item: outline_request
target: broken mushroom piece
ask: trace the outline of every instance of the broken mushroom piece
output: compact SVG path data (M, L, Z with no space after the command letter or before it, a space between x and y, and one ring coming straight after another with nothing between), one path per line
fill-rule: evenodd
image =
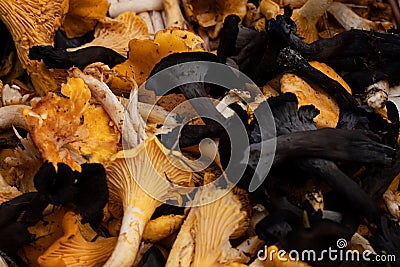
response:
M242 203L232 191L215 201L215 195L220 195L223 190L213 187L199 191L195 197L200 205L192 208L191 209L181 229L169 255L166 266L168 267L181 266L181 267L216 266L232 263L247 263L249 259L244 253L232 247L229 240L233 233L240 227L241 221L247 217L246 212L242 210Z
M120 15L114 19L106 17L104 17L96 27L94 33L94 37L93 41L87 43L79 47L71 49L71 48L67 51L76 51L83 48L87 47L96 46L100 46L108 48L113 50L125 57L127 56L128 48L129 41L133 39L139 39L144 40L150 38L149 34L148 29L144 20L134 12L125 12Z
M68 38L73 38L80 37L90 31L95 27L97 23L105 18L110 5L107 0L101 0L94 2L90 0L70 0L68 4L68 11L63 20L62 29L65 33Z
M22 113L24 109L31 109L31 107L30 106L22 105L13 105L9 106L6 106L0 107L0 132L3 131L10 129L14 126L15 127L26 129L26 124Z
M28 51L30 47L37 45L53 45L53 41L56 30L60 27L63 17L68 7L68 1L64 0L47 0L39 2L33 1L26 1L22 2L12 1L0 1L0 18L7 27L12 36L15 43L18 56L23 66L26 70L31 79L36 91L40 94L57 89L57 84L55 78L56 73L50 72L42 62L35 61L28 59Z
M187 168L175 160L171 162L174 157L168 156L166 150L155 136L149 138L132 150L121 151L115 155L113 160L106 168L110 193L110 199L116 199L122 202L124 212L123 219L117 245L110 259L106 262L105 266L131 266L137 255L143 232L147 223L157 207L162 203L161 199L174 198L171 194L171 185L168 181L172 181L175 185L188 186L192 186L192 174Z
M70 78L67 83L62 85L61 93L63 96L50 92L32 109L24 109L23 114L28 130L35 144L38 148L44 160L47 160L55 165L60 162L67 164L74 170L81 170L80 164L87 162L90 163L105 163L109 158L113 154L117 151L117 147L119 140L119 133L112 124L110 125L111 120L102 107L89 103L91 97L91 93L88 87L81 78Z
M59 239L48 248L38 259L38 263L40 267L65 266L98 266L106 261L111 254L116 243L117 239L114 237L102 239L91 242L87 241L82 235L79 229L78 220L73 212L69 211L65 213L62 222L62 227L65 235Z
M292 18L296 25L297 29L296 34L304 39L305 43L311 43L314 41L318 40L318 31L316 25L318 20L326 11L333 0L308 0L302 7L298 9L294 9L293 12Z

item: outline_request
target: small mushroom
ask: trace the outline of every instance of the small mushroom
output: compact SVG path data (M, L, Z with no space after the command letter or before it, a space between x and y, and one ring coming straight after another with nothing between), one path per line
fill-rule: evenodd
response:
M300 8L293 10L292 20L296 23L297 30L296 34L304 39L305 43L311 43L314 41L318 40L318 31L316 25L318 20L326 11L333 0L309 0Z

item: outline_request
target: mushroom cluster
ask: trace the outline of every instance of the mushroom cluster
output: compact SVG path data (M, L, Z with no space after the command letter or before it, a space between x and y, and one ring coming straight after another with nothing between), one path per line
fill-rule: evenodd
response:
M399 266L400 252L400 93L400 10L397 1L357 0L162 0L101 0L97 1L57 0L0 0L0 32L4 40L0 52L0 266L174 266L189 267L212 266L349 266L347 262L333 261L323 253L333 248L341 254L368 253L373 264L364 257L354 266ZM318 257L292 257L294 251L301 255L312 250ZM389 260L378 264L375 260L383 257Z

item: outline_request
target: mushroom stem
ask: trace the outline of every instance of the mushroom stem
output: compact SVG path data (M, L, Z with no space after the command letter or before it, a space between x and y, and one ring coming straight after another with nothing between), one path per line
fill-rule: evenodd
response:
M163 0L164 4L166 17L167 24L166 22L166 27L174 27L185 28L186 24L186 22L184 18L180 8L179 1L177 0Z
M154 31L153 23L151 19L150 14L147 12L142 12L137 15L142 18L146 23L150 37L153 39L155 34L155 29Z
M31 107L24 105L13 105L9 106L5 106L0 108L0 132L9 129L13 126L26 129L26 125L22 114L22 110L26 108L31 109Z
M372 30L378 31L379 23L374 22L363 18L359 16L350 8L344 4L337 2L332 2L328 8L327 11L332 14L339 23L347 30L355 29Z
M121 267L126 266L132 266L133 263L137 255L144 230L146 224L150 219L155 210L157 205L157 201L146 195L146 193L140 190L143 194L142 198L147 198L146 205L142 209L137 203L131 204L125 207L120 233L118 239L117 244L112 255L105 264L104 267L115 266ZM135 196L135 198L140 198L140 196ZM151 204L147 202L155 202Z
M109 9L109 13L111 17L115 17L124 12L129 11L133 11L137 13L154 10L158 11L163 9L163 1L161 0L148 0L144 1L130 0L110 0L108 1L112 4L111 5Z
M154 11L150 14L151 17L154 29L154 32L157 33L159 31L164 29L165 28L163 20L161 13L162 12Z

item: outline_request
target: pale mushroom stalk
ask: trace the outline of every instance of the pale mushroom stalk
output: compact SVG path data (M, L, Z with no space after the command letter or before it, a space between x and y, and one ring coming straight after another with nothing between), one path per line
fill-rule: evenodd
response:
M164 29L165 27L161 13L162 12L156 11L152 11L150 14L152 22L154 29L155 32L157 32Z
M293 8L299 8L304 5L307 1L308 0L285 0L281 1L282 5L281 5L282 7L288 5L290 5L292 9Z
M0 3L0 18L8 28L13 38L18 56L23 66L27 71L37 92L43 94L50 90L54 90L58 87L54 78L54 74L49 71L43 62L28 59L28 52L30 47L37 45L53 45L53 41L56 30L60 27L64 13L68 8L68 1L64 0L49 0L39 1L27 0L22 2L20 1L2 0Z
M129 11L133 11L137 13L154 10L158 11L163 9L163 1L161 0L148 0L144 1L130 0L108 0L111 4L109 11L111 17L115 17L124 12Z
M306 43L310 43L318 39L318 31L316 25L318 20L326 11L329 6L333 0L308 0L302 7L293 11L292 19L296 23L297 29L297 35L303 38Z
M327 11L332 14L339 23L347 30L355 29L370 30L378 30L380 24L361 17L354 12L351 8L342 3L336 2L332 2L328 8Z
M111 256L104 266L132 266L137 255L144 230L147 223L157 207L170 195L171 185L168 183L167 178L179 185L189 185L192 178L192 173L183 170L183 165L179 168L174 165L170 162L172 159L166 155L165 149L154 135L133 149L119 152L108 166L106 170L109 184L110 198L119 199L122 203L124 214L117 244Z
M4 106L0 108L0 132L9 129L13 126L26 129L26 125L23 116L22 112L25 108L30 109L31 109L31 107L24 105L11 105L9 106Z
M166 22L166 28L173 26L174 27L185 28L186 26L186 22L181 11L179 1L177 0L163 0L164 4L166 17L167 24Z
M154 39L155 32L151 18L149 12L140 12L142 13L138 13L138 16L142 18L145 22L147 26L149 35L150 35L151 39Z
M86 75L81 71L77 68L73 68L71 71L72 76L83 79L86 84L87 84L93 95L102 105L110 117L116 125L118 129L122 134L122 137L127 146L132 147L130 148L137 146L141 141L145 139L143 136L139 137L138 132L134 129L139 129L138 125L135 126L133 120L127 119L126 110L109 88L106 84L89 75Z

